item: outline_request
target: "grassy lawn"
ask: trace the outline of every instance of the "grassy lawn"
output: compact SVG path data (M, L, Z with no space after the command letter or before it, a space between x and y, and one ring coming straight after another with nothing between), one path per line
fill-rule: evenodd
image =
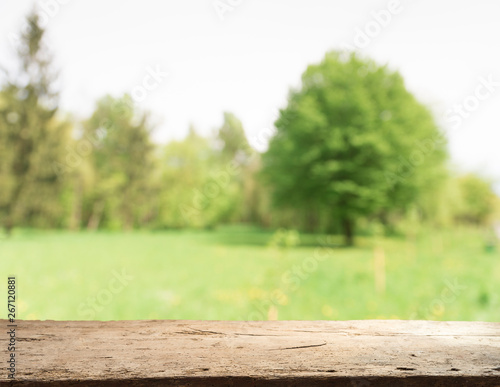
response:
M385 258L385 270L379 265L379 273L385 273L385 291L375 289L374 268L374 240L360 237L356 248L324 247L317 236L302 234L300 246L288 249L267 246L273 233L235 225L210 232L182 231L115 233L87 233L19 231L9 239L0 239L0 266L5 288L8 275L17 275L18 319L84 320L153 319L267 319L269 315L279 319L313 320L320 319L375 319L379 318L500 321L500 253L485 251L483 235L478 230L428 231L411 242L403 238L388 238L382 241Z

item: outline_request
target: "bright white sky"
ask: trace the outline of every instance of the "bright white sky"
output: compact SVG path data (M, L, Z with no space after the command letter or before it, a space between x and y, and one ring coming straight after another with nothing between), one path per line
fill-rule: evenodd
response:
M353 45L359 31L371 27L373 36L361 52L401 72L409 88L423 102L430 106L449 134L451 151L454 163L464 169L485 172L492 178L500 179L500 48L500 0L400 0L399 13L392 14L390 22L377 33L373 11L388 10L390 0L176 0L38 0L41 10L45 9L50 46L62 71L62 108L81 117L91 114L95 100L107 93L118 95L142 84L148 66L159 67L169 75L138 105L153 112L160 122L154 138L160 141L184 137L191 121L203 135L221 124L223 111L231 111L241 119L249 138L271 125L276 109L284 105L289 88L298 84L301 75L308 64L320 61L327 50ZM8 37L18 33L24 22L23 16L32 8L33 0L1 0L0 5L0 52L2 65L12 60L12 47ZM458 127L442 119L444 112L467 100L471 111ZM474 94L481 77L499 82L489 95L481 88L481 101L474 105ZM226 12L222 21L213 6L216 2L230 5L234 10Z

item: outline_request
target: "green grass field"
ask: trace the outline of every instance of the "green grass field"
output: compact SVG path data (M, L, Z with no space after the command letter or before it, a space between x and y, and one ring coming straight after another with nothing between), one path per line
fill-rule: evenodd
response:
M478 230L429 231L410 242L403 238L388 238L382 241L385 257L385 270L379 269L386 277L385 291L376 291L374 275L374 240L360 237L356 248L322 247L317 236L302 234L300 246L286 250L268 246L272 233L241 226L220 228L216 231L179 231L116 233L92 233L48 232L20 230L9 239L0 239L0 271L3 277L6 310L7 275L17 276L18 319L84 320L153 319L216 319L247 320L274 318L303 320L332 319L411 319L500 321L500 255L498 251L486 251L482 234Z

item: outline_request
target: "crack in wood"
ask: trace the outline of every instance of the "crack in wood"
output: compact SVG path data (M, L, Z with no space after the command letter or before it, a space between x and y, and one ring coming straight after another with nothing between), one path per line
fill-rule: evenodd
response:
M190 331L177 331L174 333L185 334L190 334L211 335L217 335L232 336L230 335L239 336L247 336L266 337L271 336L278 337L282 337L282 335L260 334L256 334L232 332L228 332L228 333L197 329L193 328L188 328L192 330Z
M328 343L324 342L326 343L312 345L300 346L293 347L281 348L273 349L276 350L280 350L297 349L310 348L314 347L318 347L326 345Z

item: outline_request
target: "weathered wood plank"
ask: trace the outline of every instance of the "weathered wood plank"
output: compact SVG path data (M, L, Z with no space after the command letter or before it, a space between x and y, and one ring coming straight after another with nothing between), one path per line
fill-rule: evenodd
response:
M17 378L23 385L92 386L257 386L314 386L318 385L362 387L377 386L500 386L500 323L468 322L390 321L279 321L260 322L184 321L169 320L165 321L121 321L99 322L69 321L17 321ZM6 334L1 336L2 363L8 359ZM0 377L0 386L9 384L4 371ZM5 328L8 322L1 320Z

